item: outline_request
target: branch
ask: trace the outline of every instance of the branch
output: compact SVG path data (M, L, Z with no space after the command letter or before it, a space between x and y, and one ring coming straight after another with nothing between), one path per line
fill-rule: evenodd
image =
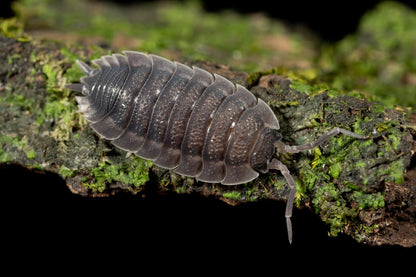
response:
M340 135L333 138L314 150L295 154L277 154L278 159L287 166L296 180L298 188L295 206L311 208L330 226L330 234L334 236L344 232L359 241L371 244L397 244L405 246L416 245L416 224L413 219L416 193L415 177L415 120L408 122L401 111L386 108L380 104L366 101L364 97L336 91L324 85L311 86L305 81L291 80L281 75L272 74L275 70L250 75L206 62L193 64L249 87L252 92L270 105L279 120L284 144L299 145L314 141L321 135L335 127L343 128L372 138L364 141ZM182 177L116 148L95 134L77 110L74 93L64 88L65 84L77 81L83 75L75 63L76 59L87 60L105 54L104 50L75 46L65 46L59 43L39 41L20 42L12 38L0 37L0 76L1 80L0 91L0 161L2 168L14 163L33 170L56 173L64 180L71 191L84 196L109 196L119 192L144 193L146 186L153 186L160 191L174 191L181 194L199 193L204 196L217 198L231 204L272 199L278 201L285 201L289 192L289 188L280 172L272 171L247 184L236 186L227 186L197 182L192 178Z

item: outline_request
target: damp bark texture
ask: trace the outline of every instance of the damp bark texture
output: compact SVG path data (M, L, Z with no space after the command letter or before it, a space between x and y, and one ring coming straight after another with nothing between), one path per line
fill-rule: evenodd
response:
M245 86L269 105L278 118L284 143L291 145L299 145L316 140L319 136L338 126L371 138L368 140L360 140L340 135L333 138L311 151L294 154L277 154L277 158L289 168L297 183L296 207L312 209L328 226L332 236L344 233L363 243L375 245L400 245L408 247L416 245L416 200L415 115L405 114L403 109L388 109L380 104L366 101L364 97L338 91L323 85L311 85L300 79L277 75L275 70L250 74L234 71L224 65L218 65L205 61L200 61L189 64L223 76L238 84ZM269 199L285 202L290 190L283 176L278 172L269 172L246 184L235 186L197 182L192 178L186 178L116 148L109 142L97 136L77 109L75 98L78 94L65 88L66 84L78 81L83 74L75 63L77 59L88 61L107 53L97 48L92 49L80 46L67 46L57 43L32 40L25 42L0 36L0 165L3 169L16 164L39 173L50 172L59 175L73 193L88 197L109 196L122 192L144 194L146 187L151 186L160 192L173 191L182 194L199 194L203 197L213 197L233 205L241 203Z

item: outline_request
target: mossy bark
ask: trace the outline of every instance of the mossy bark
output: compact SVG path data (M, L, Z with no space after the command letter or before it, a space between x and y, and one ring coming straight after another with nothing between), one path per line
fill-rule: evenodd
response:
M225 66L200 61L193 64L226 77L235 82L249 87L254 94L267 102L272 108L280 123L284 143L298 145L313 141L322 134L335 127L342 127L370 137L370 140L358 140L343 136L337 136L312 151L291 155L277 153L277 157L287 165L297 180L296 207L309 208L321 216L322 220L330 225L330 235L345 233L359 241L371 244L396 244L406 246L416 245L416 235L415 208L416 204L415 161L415 116L405 117L401 111L388 109L380 104L368 102L358 95L347 95L325 86L312 86L298 78L289 79L275 70L248 75L243 72L236 72ZM142 194L146 186L153 186L160 191L174 191L182 194L199 193L204 196L214 197L231 204L268 199L285 202L289 189L280 172L270 172L249 183L237 186L227 186L197 182L192 178L182 177L116 148L93 132L77 109L73 93L63 87L68 83L77 81L82 74L74 63L75 59L89 61L107 52L99 48L90 48L77 45L68 46L60 43L32 40L21 42L12 38L0 37L0 112L0 166L5 167L11 164L18 164L26 168L52 172L60 175L72 192L86 196L109 196L122 191Z

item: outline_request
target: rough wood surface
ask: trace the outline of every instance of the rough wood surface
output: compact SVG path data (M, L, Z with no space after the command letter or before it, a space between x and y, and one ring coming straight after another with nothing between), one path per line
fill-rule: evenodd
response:
M200 61L193 64L246 86L258 97L262 98L271 106L279 120L285 143L296 145L312 141L322 134L336 126L348 129L372 137L367 142L341 136L337 136L313 151L291 155L277 155L280 160L287 165L297 180L298 190L295 205L299 208L308 208L320 216L322 220L330 226L330 234L335 236L343 232L363 243L378 245L387 244L409 246L416 246L416 200L415 115L405 116L401 109L393 110L350 94L346 95L325 86L312 86L301 80L289 79L275 70L248 75L243 72L236 72L226 66ZM192 178L185 178L121 151L96 135L77 111L73 92L64 88L65 84L75 81L82 75L74 63L75 59L90 60L106 53L102 50L79 46L69 46L59 43L35 40L23 42L10 38L0 37L0 152L0 166L4 168L17 164L39 173L48 172L58 174L72 192L89 197L104 197L127 191L136 194L145 192L145 187L152 186L159 191L172 191L182 194L199 193L204 196L217 198L233 205L241 203L269 199L285 202L289 189L279 172L270 172L247 184L236 186L226 186L197 182Z

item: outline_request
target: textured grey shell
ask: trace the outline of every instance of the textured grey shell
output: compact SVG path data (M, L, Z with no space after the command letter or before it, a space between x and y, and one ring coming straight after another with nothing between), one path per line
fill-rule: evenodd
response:
M104 56L93 62L100 67L93 69L81 62L77 63L88 76L81 78L81 84L72 84L67 87L81 92L85 97L76 97L80 110L96 132L119 148L132 152L138 156L152 161L159 166L171 169L178 174L194 177L201 181L231 185L241 184L252 180L258 176L260 172L267 172L267 165L274 152L273 142L279 139L279 124L274 114L267 104L240 85L235 85L223 77L195 67L191 68L178 62L172 62L158 56L125 50L124 55L119 54Z

